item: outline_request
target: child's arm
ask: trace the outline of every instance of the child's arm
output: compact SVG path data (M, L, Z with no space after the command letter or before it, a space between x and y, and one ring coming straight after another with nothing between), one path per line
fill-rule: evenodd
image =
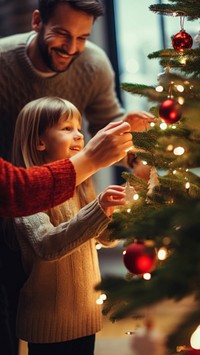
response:
M122 186L115 185L111 185L106 189L99 195L99 203L104 211L108 216L108 217L112 217L112 215L116 206L123 205L125 204L125 188ZM110 235L110 231L106 228L99 236L96 240L105 247L112 247L116 246L119 242L118 240L109 240Z
M39 213L31 216L14 219L14 225L19 243L22 249L27 248L27 241L32 247L37 255L41 258L47 260L54 260L72 252L85 242L92 238L97 238L107 227L110 221L110 217L116 205L123 204L122 200L124 197L124 188L119 186L110 186L95 200L84 207L72 218L69 221L62 223L56 227L50 222L49 216L45 213Z

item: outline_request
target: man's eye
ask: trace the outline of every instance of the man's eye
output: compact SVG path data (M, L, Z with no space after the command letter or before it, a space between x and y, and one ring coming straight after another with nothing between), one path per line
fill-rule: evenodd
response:
M80 41L86 41L87 39L88 38L80 37L77 39Z
M62 36L66 36L66 33L64 32L59 31L55 31L54 30L55 34Z

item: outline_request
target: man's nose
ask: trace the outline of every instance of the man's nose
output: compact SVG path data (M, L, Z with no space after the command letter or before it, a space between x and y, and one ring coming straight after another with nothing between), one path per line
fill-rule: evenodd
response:
M77 50L76 39L74 38L67 38L65 43L64 48L69 55L71 55L75 54Z

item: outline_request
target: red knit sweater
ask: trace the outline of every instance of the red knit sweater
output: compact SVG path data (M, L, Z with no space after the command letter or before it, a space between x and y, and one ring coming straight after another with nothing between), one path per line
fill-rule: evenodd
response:
M28 169L16 167L0 158L0 216L13 216L13 217L29 215L33 214L39 211L45 210L51 207L59 204L72 197L75 189L76 174L72 163L68 160L64 159L51 164L47 164L39 167L32 167Z

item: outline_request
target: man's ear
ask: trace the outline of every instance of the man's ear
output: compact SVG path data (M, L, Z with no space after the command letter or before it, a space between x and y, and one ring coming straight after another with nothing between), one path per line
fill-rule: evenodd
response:
M46 150L46 146L43 140L40 138L39 140L39 144L37 144L37 147L36 147L38 151L42 151Z
M41 29L43 24L41 19L39 10L34 10L33 14L32 15L32 28L35 32L39 33L37 32L40 32Z

